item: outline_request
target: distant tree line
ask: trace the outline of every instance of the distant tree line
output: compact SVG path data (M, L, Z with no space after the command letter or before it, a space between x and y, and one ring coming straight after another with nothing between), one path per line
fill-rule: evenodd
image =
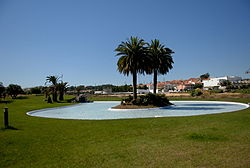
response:
M122 86L113 86L112 89L113 92L132 92L133 91L133 87L132 89L131 85L124 85Z
M80 93L80 91L86 90L97 91L101 91L105 89L110 88L112 89L112 92L131 92L132 90L132 85L128 85L124 84L126 85L117 86L109 84L103 84L105 85L89 86L80 85L78 86L69 86L67 90L70 91L76 91L74 92Z
M42 86L38 87L35 87L30 89L30 93L32 94L36 94L37 95L42 93L44 89L44 87Z
M8 94L12 99L18 98L16 97L20 94L23 94L24 92L22 88L20 88L22 87L16 84L11 84L7 86L9 87L4 87L3 83L1 81L0 84L0 98L1 98L5 99Z
M77 91L86 90L90 90L101 91L106 88L111 88L114 86L110 84L103 84L105 85L90 86L78 85L80 86L69 86L67 90L70 91Z

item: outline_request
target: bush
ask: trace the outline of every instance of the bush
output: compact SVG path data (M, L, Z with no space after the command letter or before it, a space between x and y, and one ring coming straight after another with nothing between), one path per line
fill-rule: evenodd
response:
M19 93L20 94L24 92L23 91L21 87L21 86L15 84L11 84L7 87L6 91L7 90L8 95L9 95L13 98L11 99L15 99Z
M199 89L194 89L196 90L192 90L190 94L191 94L192 97L199 96L203 94L201 90Z
M5 96L3 96L5 92L5 88L1 82L0 83L0 98L3 97Z
M237 87L240 89L250 89L250 84L243 84Z
M37 87L33 88L31 88L30 92L31 90L31 94L41 94L42 93L41 88Z
M234 92L239 93L250 94L250 89L242 89L238 90L234 91Z
M171 105L171 104L166 96L164 95L159 94L155 94L149 93L149 94L141 96L140 96L135 100L134 101L132 96L130 96L122 101L122 104L125 105L130 105L147 106L151 105L154 106L161 107Z
M195 84L194 87L194 89L201 88L199 89L203 88L203 84Z

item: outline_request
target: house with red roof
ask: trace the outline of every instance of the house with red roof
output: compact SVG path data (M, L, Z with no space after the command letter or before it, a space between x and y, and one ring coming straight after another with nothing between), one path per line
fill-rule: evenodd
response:
M156 92L159 93L163 93L171 91L183 91L190 90L194 89L195 84L202 84L199 78L189 78L191 79L183 80L176 80L161 82L157 83L157 87ZM146 85L151 93L153 93L153 84L151 83L147 84Z

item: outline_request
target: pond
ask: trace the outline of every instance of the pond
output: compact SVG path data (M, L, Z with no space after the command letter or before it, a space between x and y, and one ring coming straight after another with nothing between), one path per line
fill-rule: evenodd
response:
M68 119L96 120L122 119L137 118L147 118L166 117L187 116L200 115L221 113L230 112L241 110L249 107L248 104L229 102L213 101L171 101L174 105L166 107L149 109L112 109L110 108L117 105L121 102L115 101L98 101L100 102L89 103L85 103L63 107L45 109L28 112L27 114L31 116L51 118Z

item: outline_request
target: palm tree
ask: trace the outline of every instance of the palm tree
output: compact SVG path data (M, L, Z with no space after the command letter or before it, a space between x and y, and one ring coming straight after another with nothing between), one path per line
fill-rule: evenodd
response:
M146 49L144 40L137 37L130 37L126 42L122 42L115 50L117 52L116 56L120 56L120 57L117 63L118 69L119 72L124 74L128 76L130 73L133 77L133 100L136 100L137 98L137 87L136 89L137 83L137 73L141 73L143 74L145 72L144 67L146 65L145 62L147 61L146 56Z
M64 100L64 93L66 92L67 88L67 86L68 82L63 82L62 80L61 82L57 84L57 88L59 92L59 100L62 101Z
M59 79L59 77L55 76L48 76L46 77L46 81L45 85L47 82L52 84L50 87L52 91L52 98L54 102L57 102L57 89L58 91L57 86Z
M174 62L172 58L171 54L174 53L171 49L167 48L165 48L165 46L161 44L159 40L155 39L156 40L151 40L151 44L148 47L148 54L151 58L153 60L149 68L150 68L151 73L153 73L153 82L154 88L153 93L156 93L157 83L157 75L160 74L164 75L164 74L168 73L171 68L172 70L172 65Z
M47 103L52 103L52 100L50 95L52 94L52 89L49 87L45 87L47 86L43 87L43 91L41 91L45 94L45 98L47 98Z

